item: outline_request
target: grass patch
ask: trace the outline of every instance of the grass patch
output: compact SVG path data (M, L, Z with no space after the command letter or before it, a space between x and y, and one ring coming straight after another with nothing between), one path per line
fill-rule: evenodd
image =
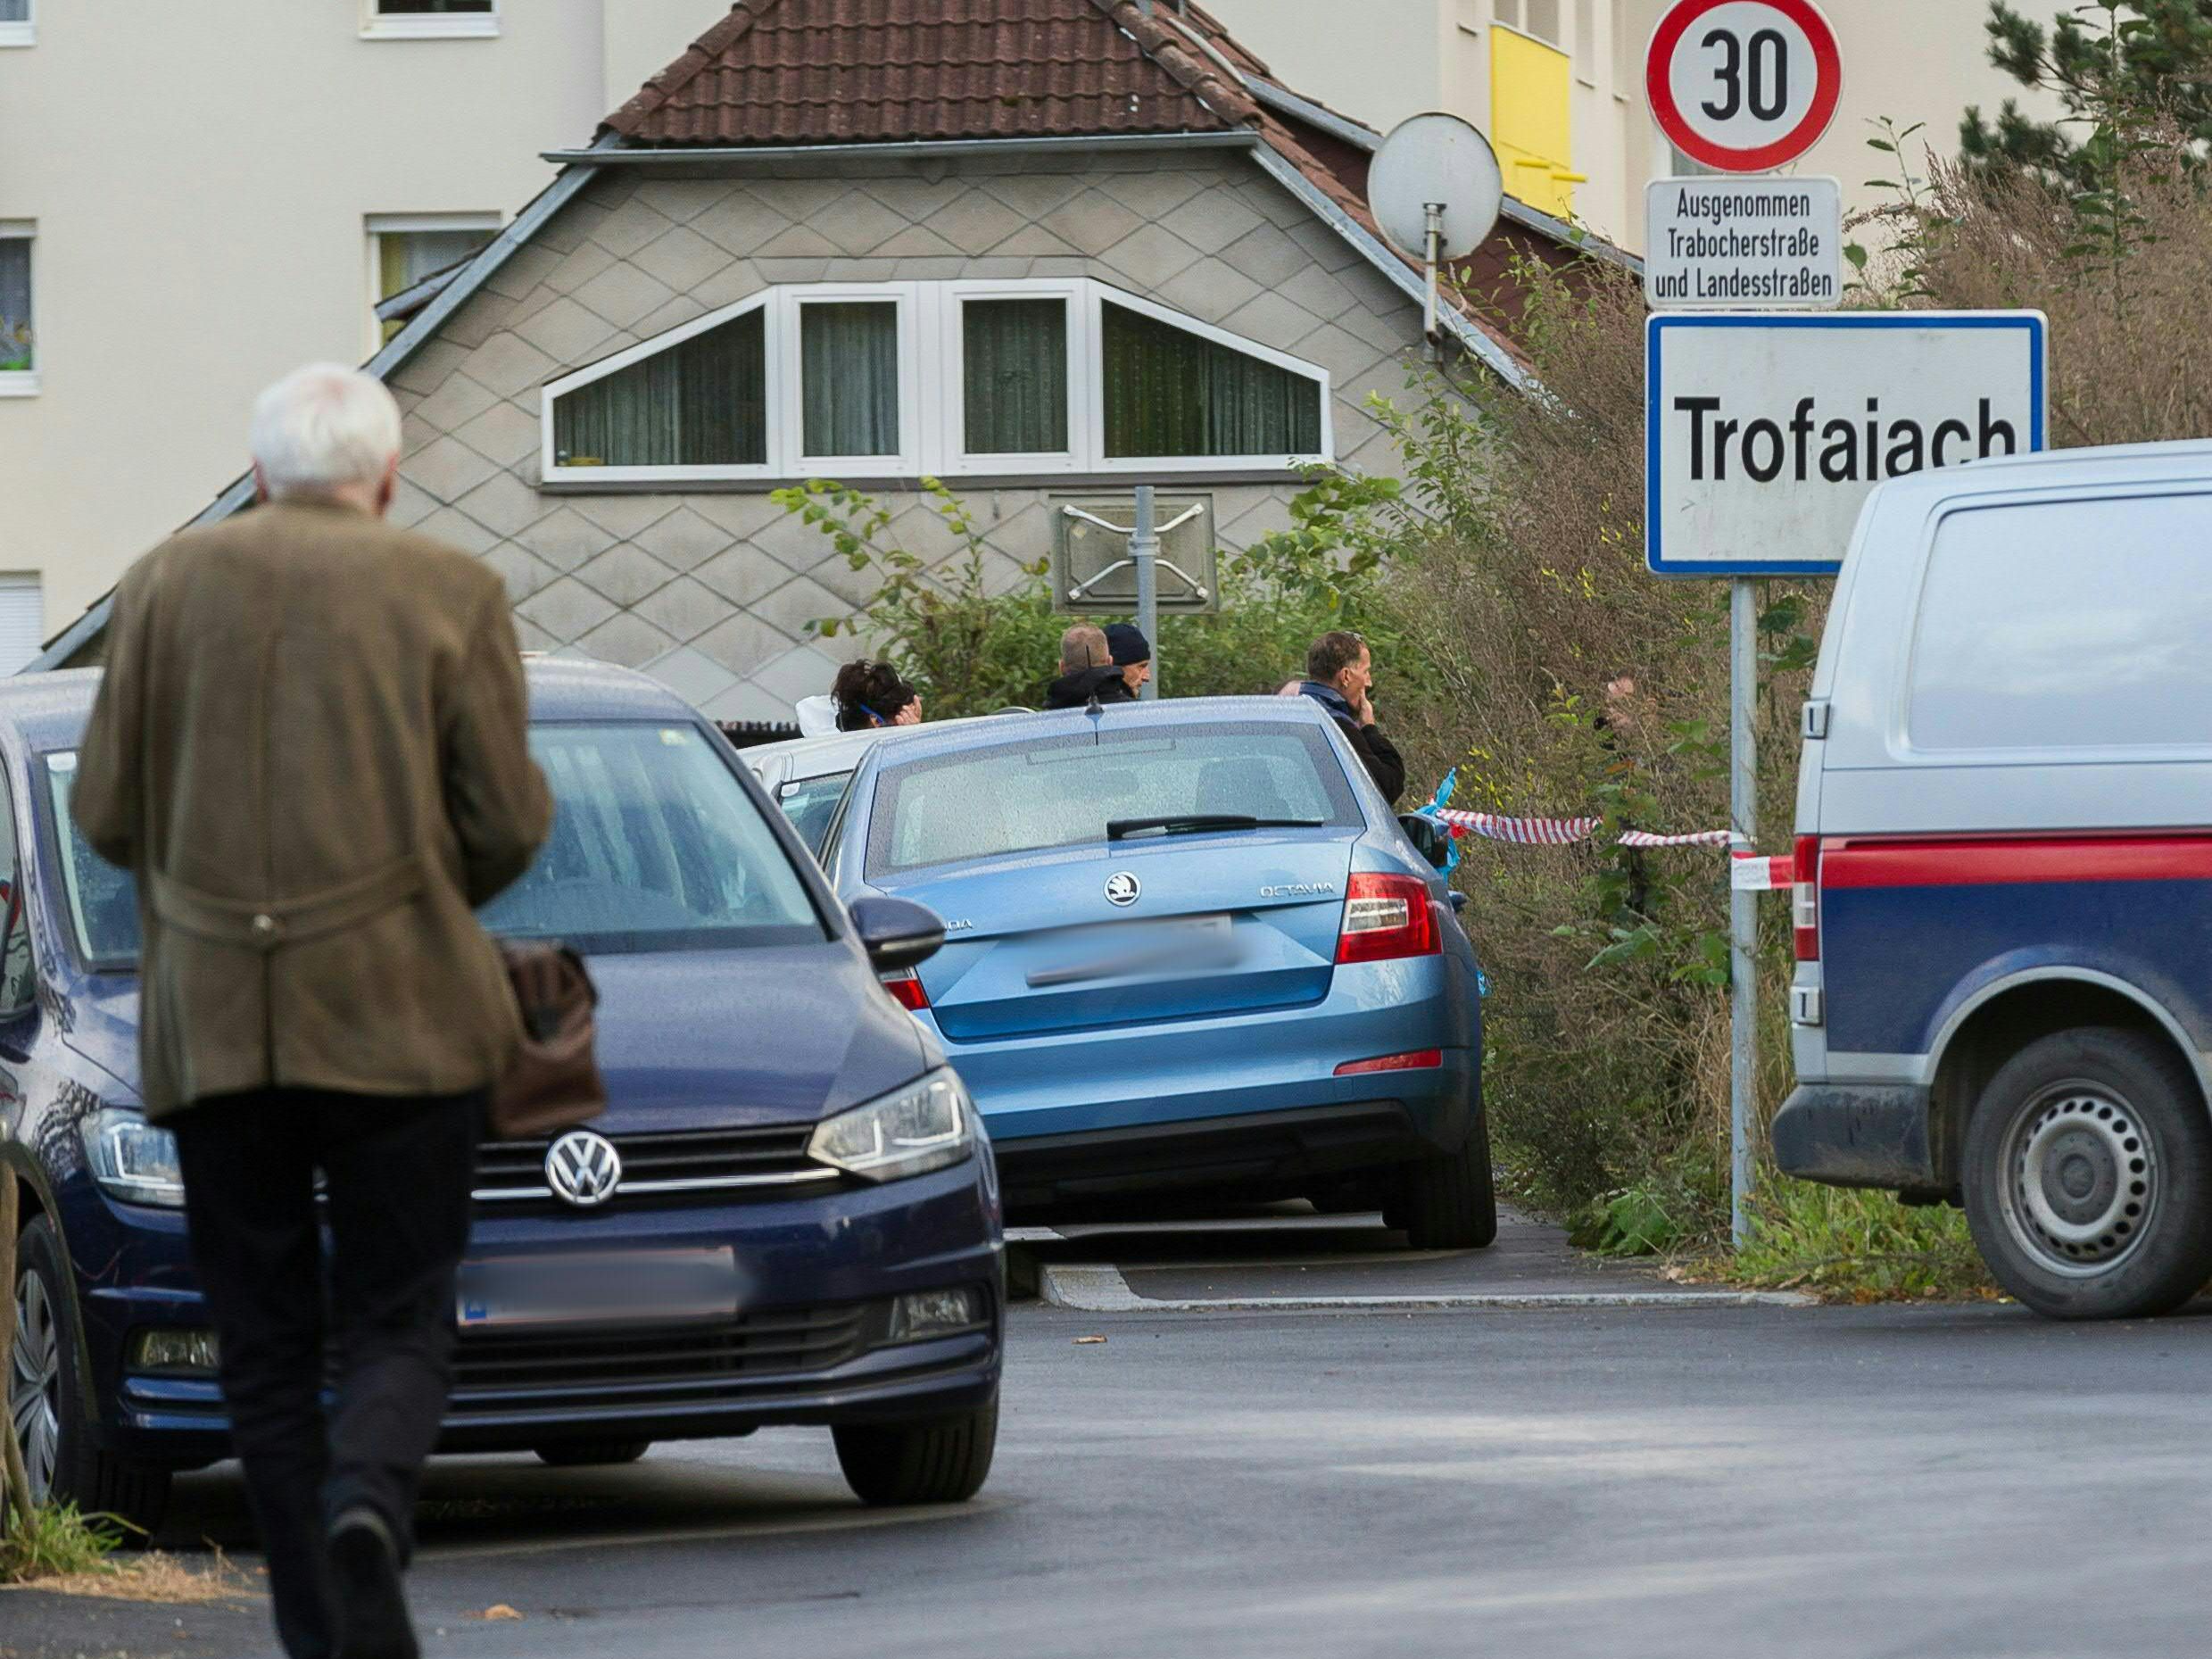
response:
M133 1529L114 1516L82 1514L73 1504L38 1506L29 1529L11 1525L0 1536L0 1589L30 1589L62 1595L174 1605L199 1605L239 1601L253 1594L251 1580L218 1548L206 1564L187 1562L159 1551L117 1557Z
M1964 1214L1948 1207L1906 1207L1885 1192L1829 1187L1769 1174L1752 1206L1751 1236L1740 1250L1707 1265L1719 1278L1764 1288L1802 1290L1858 1302L1908 1298L1994 1299L2000 1294L1974 1245Z
M30 1525L8 1524L0 1533L0 1584L17 1584L39 1580L110 1573L118 1570L109 1558L124 1540L125 1523L103 1514L85 1515L72 1504L40 1506L33 1509Z

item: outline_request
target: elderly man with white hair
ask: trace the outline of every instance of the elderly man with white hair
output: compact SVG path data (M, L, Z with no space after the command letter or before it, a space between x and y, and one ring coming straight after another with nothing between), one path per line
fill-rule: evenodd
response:
M455 1274L468 1234L474 1157L486 1091L514 1054L518 1019L498 952L473 911L526 870L550 826L550 796L526 751L526 702L518 651L502 583L476 559L385 523L401 450L400 412L379 381L336 365L311 365L268 389L255 407L251 440L262 506L170 540L132 566L115 596L104 679L80 754L71 810L94 847L137 876L142 924L141 1083L147 1116L175 1132L196 1271L220 1340L222 1387L269 1563L277 1630L294 1659L394 1659L419 1652L401 1586L419 1472L437 1433L448 1390ZM334 1399L323 1401L326 1351L336 1354Z

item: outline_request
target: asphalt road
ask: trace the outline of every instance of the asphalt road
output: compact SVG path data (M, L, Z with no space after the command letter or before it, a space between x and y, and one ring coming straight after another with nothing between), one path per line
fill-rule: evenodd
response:
M2212 1451L2201 1433L2212 1317L2103 1327L2051 1326L2012 1306L1829 1308L1669 1306L1529 1312L1088 1314L1031 1305L1015 1316L999 1463L982 1499L963 1510L883 1516L849 1501L822 1435L766 1432L747 1442L663 1448L629 1470L556 1473L516 1458L438 1464L414 1588L434 1654L491 1656L973 1655L1388 1655L1444 1652L1655 1656L2202 1654L2212 1558ZM121 1610L14 1595L0 1598L0 1653L254 1655L270 1651L258 1612ZM242 1535L235 1481L220 1471L186 1482L180 1534ZM502 1602L521 1620L472 1618Z

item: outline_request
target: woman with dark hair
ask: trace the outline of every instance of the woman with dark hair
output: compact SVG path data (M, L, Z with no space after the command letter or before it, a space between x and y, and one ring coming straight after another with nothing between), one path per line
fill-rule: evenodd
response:
M922 718L918 693L888 664L863 659L844 665L836 675L831 695L836 708L837 729L849 732L883 726L919 724Z

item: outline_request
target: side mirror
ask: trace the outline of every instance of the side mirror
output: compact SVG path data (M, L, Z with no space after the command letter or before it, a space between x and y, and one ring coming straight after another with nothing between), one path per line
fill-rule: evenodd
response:
M941 919L927 908L907 900L878 895L859 898L849 907L856 933L866 950L872 966L881 975L913 968L934 955L944 943L945 931Z
M1450 861L1451 838L1449 832L1434 819L1417 814L1407 814L1399 816L1397 822L1415 848L1432 867L1441 869Z

